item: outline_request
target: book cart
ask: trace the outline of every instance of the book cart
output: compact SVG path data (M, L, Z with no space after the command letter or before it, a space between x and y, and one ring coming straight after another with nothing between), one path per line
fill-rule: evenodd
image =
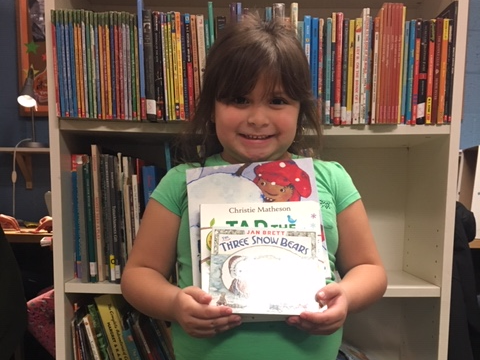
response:
M350 315L345 325L345 338L378 359L390 360L405 359L447 359L449 320L450 285L459 142L461 121L467 32L468 0L459 0L455 45L455 71L453 87L452 119L449 125L391 125L325 126L323 159L337 160L348 170L362 195L379 249L388 273L388 288L383 299L364 312ZM73 224L70 167L70 157L72 153L88 152L91 143L98 143L132 155L158 162L163 153L163 142L171 140L182 128L182 122L159 123L63 118L57 117L50 20L50 11L56 9L87 9L95 11L124 10L136 14L135 0L45 0L49 97L49 123L53 217L55 221L54 264L55 278L56 358L61 359L73 359L70 324L73 313L73 303L86 294L121 294L120 285L107 282L95 283L83 283L74 278L72 230ZM333 11L343 11L346 17L359 17L363 7L370 7L370 14L375 15L384 2L375 0L340 0L324 9L319 1L305 0L299 3L299 20L306 14L322 17L330 16ZM450 4L450 0L432 0L416 1L406 0L407 19L420 18L429 19L434 17ZM145 0L145 7L157 10L207 14L207 1L168 0L161 2ZM214 2L215 14L229 15L229 2L221 0ZM244 6L261 8L272 4L263 0L259 2L244 2ZM290 4L285 4L288 13Z

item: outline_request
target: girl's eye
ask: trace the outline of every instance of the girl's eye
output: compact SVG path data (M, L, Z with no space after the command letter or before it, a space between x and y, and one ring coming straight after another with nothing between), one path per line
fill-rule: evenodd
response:
M248 102L248 100L244 97L235 97L237 98L234 98L230 101L234 104L241 105L247 104Z
M280 191L281 193L285 193L286 192L286 188L281 188Z
M275 105L284 105L288 103L284 100L285 99L280 98L273 98L271 101L272 104Z

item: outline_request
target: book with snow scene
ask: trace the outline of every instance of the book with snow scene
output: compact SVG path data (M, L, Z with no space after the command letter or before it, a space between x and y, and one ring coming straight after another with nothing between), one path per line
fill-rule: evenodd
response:
M299 158L301 159L284 160L206 167L200 167L187 170L186 176L189 213L190 235L192 258L192 265L193 285L201 287L201 263L200 204L265 203L307 201L319 202L313 167L313 162L311 158ZM323 239L322 244L323 259L328 259L325 239ZM331 276L328 260L325 263L325 277Z

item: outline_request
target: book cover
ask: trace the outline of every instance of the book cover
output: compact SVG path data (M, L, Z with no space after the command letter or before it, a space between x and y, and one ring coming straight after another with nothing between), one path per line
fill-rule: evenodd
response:
M281 319L291 315L297 315L304 311L320 311L319 305L315 300L315 293L325 285L322 266L316 256L317 236L316 231L298 230L290 230L275 228L213 228L210 282L209 292L212 296L212 305L225 305L231 307L234 313L242 314L246 320L252 321L266 319L265 315L270 315L274 318Z
M208 292L209 287L213 227L222 227L243 228L247 227L259 229L268 228L273 228L285 230L305 230L317 232L317 242L314 249L316 257L322 265L325 272L325 277L328 277L328 254L326 248L321 214L318 202L314 201L294 201L290 202L258 203L214 204L200 204L200 227L201 242L200 246L201 258L201 288Z
M200 265L200 204L254 203L272 203L280 201L318 201L312 158L302 158L288 161L283 160L268 162L251 163L189 169L186 174L189 209L190 238L191 242L193 283L196 286L201 286ZM326 273L330 274L329 268Z

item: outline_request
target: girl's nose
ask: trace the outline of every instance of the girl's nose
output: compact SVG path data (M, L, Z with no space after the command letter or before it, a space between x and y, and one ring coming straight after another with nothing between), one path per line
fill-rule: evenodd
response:
M265 108L266 107L259 105L261 106L253 106L251 107L248 115L247 122L250 125L259 127L263 127L268 125L269 124L269 120L268 113Z

